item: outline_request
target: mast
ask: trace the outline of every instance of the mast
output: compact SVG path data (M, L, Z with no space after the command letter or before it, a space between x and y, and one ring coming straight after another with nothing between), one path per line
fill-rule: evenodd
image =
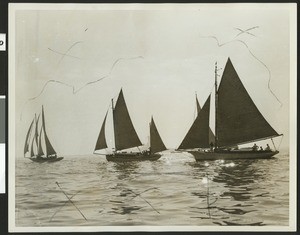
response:
M113 140L115 147L114 145L113 152L116 151L116 147L115 134L116 136L114 125L115 121L114 120L114 106L113 99L111 99L112 106L112 110L113 122L112 129L113 127Z
M215 150L217 149L218 145L218 128L217 124L218 110L218 94L217 87L218 89L217 85L218 87L217 80L217 62L215 62Z

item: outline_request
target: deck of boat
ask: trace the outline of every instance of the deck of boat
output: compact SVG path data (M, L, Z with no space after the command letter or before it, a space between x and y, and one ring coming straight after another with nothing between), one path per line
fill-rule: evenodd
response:
M43 158L36 158L32 157L34 158L28 158L31 160L35 162L43 163L44 162L54 162L59 161L63 159L63 157L57 157L53 158L55 157Z
M190 153L194 156L197 161L208 160L224 160L243 159L267 159L271 158L278 153L280 152L278 151L265 150L261 151L253 151L237 150L234 150L230 151L219 151L215 152L205 151L187 151Z
M151 154L133 153L124 153L120 152L122 153L118 153L110 154L106 155L107 162L108 161L122 162L131 161L153 161L157 160L162 156L159 154Z

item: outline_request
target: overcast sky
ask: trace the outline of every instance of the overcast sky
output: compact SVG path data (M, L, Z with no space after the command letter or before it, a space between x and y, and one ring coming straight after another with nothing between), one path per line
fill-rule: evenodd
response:
M98 6L65 10L60 6L38 8L43 10L15 10L15 23L11 29L15 32L15 66L16 144L17 156L22 155L26 133L35 113L39 113L44 104L47 131L49 138L57 152L62 155L85 154L92 153L104 117L112 98L116 98L121 87L135 128L142 142L146 144L149 134L149 122L152 114L163 140L168 148L177 148L194 119L195 109L195 91L202 106L212 90L214 81L214 65L217 61L219 68L223 68L229 56L245 87L260 111L277 132L285 134L281 147L287 147L289 143L289 130L290 32L290 9L288 4L266 5L246 5L236 4L216 5L196 5L147 7L143 6L136 7ZM107 132L112 132L111 123L108 121ZM213 112L211 118L211 126L214 131ZM271 75L270 87L276 98L267 86ZM85 84L104 78L90 85ZM240 30L252 29L246 32ZM57 80L46 84L50 80Z

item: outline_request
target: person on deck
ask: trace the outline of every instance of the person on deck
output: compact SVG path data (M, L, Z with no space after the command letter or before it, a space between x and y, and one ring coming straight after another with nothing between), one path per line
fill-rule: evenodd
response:
M270 151L271 150L268 144L267 143L267 147L265 149L266 151Z
M257 151L258 150L258 146L255 144L257 143L255 143L252 148L253 151Z
M213 152L213 149L214 145L212 141L210 144L210 151Z

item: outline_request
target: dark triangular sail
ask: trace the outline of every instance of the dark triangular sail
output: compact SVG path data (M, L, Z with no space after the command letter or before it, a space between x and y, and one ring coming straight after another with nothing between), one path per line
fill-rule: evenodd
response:
M215 136L210 127L209 129L209 143L213 143L214 145L215 141ZM196 95L196 100L197 114L199 114L201 110L201 107L198 100L197 96Z
M198 100L197 95L196 97L196 102L197 116L200 112L201 110L201 107Z
M42 132L43 128L41 128L39 137L38 148L37 156L41 156L45 154L44 153L42 147L42 140L41 142L42 138Z
M38 124L40 116L40 114L37 119L35 114L35 140L37 144L39 143L38 136L39 138L38 131Z
M50 142L46 133L45 125L45 121L44 112L43 105L42 108L42 127L44 135L46 150L46 152L47 156L51 155L55 155L56 153Z
M29 128L27 133L26 136L24 150L24 157L25 155L29 150L30 140L30 136L32 131L34 120L32 120L32 121Z
M218 147L228 146L232 146L234 145L271 137L278 136L278 134L265 119L255 105L241 81L237 73L234 68L230 59L228 59L223 73L221 82L219 86L218 93L217 131L218 139Z
M105 127L107 115L107 112L104 119L104 120L102 124L101 128L96 144L94 151L98 150L107 148L107 144L105 136Z
M31 145L30 157L32 157L36 154L34 154L34 149L35 139L33 139Z
M142 144L135 130L130 117L129 114L123 94L122 89L120 90L119 96L114 109L113 110L114 131L115 137L115 150L120 150L138 146L142 145Z
M160 136L156 126L154 122L153 118L151 119L150 128L150 149L151 153L154 153L159 152L165 150L166 150L166 148Z
M209 130L209 143L211 143L215 144L215 136L210 127Z
M197 116L194 122L183 140L179 147L179 149L201 148L205 148L209 147L209 121L210 101L210 96L209 96L200 112Z

